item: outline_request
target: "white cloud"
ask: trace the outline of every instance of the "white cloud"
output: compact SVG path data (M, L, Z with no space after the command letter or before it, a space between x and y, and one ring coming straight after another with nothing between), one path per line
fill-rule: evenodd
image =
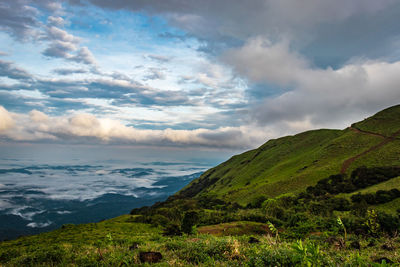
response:
M4 107L0 106L0 133L1 133L9 129L14 125L14 121L11 115Z
M47 20L47 21L49 25L60 26L62 27L63 26L67 23L66 22L62 17L54 16L49 16Z
M263 82L276 84L283 87L288 86L289 90L277 96L264 99L261 104L252 109L252 117L262 125L268 125L280 120L286 121L293 125L308 120L308 127L313 128L317 126L332 125L343 127L354 120L386 107L397 104L400 98L400 91L397 86L400 82L400 62L366 61L351 62L338 69L327 68L323 69L312 67L308 61L296 53L291 52L287 43L276 43L272 45L270 41L260 38L256 38L248 41L243 47L230 50L224 57L234 68L237 72L246 77L253 82Z
M227 51L222 59L232 65L236 71L252 80L256 82L270 82L285 86L297 80L302 75L304 70L308 68L308 62L301 55L297 54L289 49L289 44L287 41L276 43L272 43L270 40L260 37L249 39L242 47Z
M37 110L33 110L29 113L30 119L34 122L44 122L48 121L49 117L45 114L44 113Z
M247 148L260 141L260 132L255 131L249 127L221 127L214 130L208 129L180 130L168 129L162 130L142 129L138 129L131 126L126 126L119 121L106 118L98 118L91 114L78 114L67 117L65 116L52 117L34 109L27 115L14 113L14 119L15 127L11 128L7 125L8 130L1 133L4 136L12 140L25 141L32 141L55 140L59 142L68 142L72 140L79 143L79 137L83 143L92 140L92 142L113 143L126 143L143 145L192 146ZM5 109L1 106L0 111L1 118L10 117ZM3 123L8 120L2 119ZM262 136L265 138L265 131Z
M82 41L82 39L71 34L64 30L54 26L53 27L54 21L61 23L60 16L57 21L54 17L49 17L50 25L47 29L47 35L46 37L50 42L49 46L41 53L44 55L50 57L59 58L63 58L67 60L72 61L79 63L83 63L89 65L95 65L96 61L94 56L87 46L79 47L79 45Z

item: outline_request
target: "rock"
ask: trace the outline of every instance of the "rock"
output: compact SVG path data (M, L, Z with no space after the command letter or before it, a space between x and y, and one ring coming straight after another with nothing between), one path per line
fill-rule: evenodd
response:
M140 261L143 263L156 263L162 260L162 254L159 252L140 252L139 255Z
M256 238L254 237L250 237L248 242L251 244L256 243L260 243L260 241Z
M384 261L388 264L394 264L392 263L394 262L389 259L385 257L380 257L382 258L378 258L374 260L372 260L376 263L382 263Z
M129 248L129 250L134 250L139 248L139 244L135 242L135 243L132 244Z
M350 248L360 250L361 248L361 246L359 242L358 241L354 241L350 243Z

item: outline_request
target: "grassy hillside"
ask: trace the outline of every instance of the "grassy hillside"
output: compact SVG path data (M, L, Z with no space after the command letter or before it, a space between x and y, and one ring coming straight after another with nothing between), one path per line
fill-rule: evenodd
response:
M353 124L353 126L357 128L362 130L371 132L381 134L385 136L390 136L394 134L400 130L400 119L399 112L400 106L398 105L386 109L379 112L373 116L366 119L360 122Z
M300 192L309 186L314 184L319 180L333 174L340 173L346 160L351 160L344 172L349 173L358 167L363 166L371 167L380 166L400 165L400 139L388 139L384 136L390 136L400 130L400 106L395 106L380 112L375 115L344 130L320 130L310 131L269 141L258 148L233 157L216 167L209 170L178 193L178 195L190 197L212 195L228 201L233 201L243 204L249 203L254 199L262 195L273 197L283 194Z

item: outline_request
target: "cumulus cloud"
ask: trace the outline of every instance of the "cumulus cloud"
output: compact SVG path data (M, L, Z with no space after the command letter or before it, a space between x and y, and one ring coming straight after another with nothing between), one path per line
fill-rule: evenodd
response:
M33 110L29 113L30 119L34 122L45 122L49 120L49 117L45 114L44 113L37 110Z
M66 23L66 22L62 17L56 16L49 16L47 20L48 25L58 26L62 26L61 27L65 25Z
M16 66L15 65L13 62L6 61L2 60L0 60L0 76L7 77L12 79L21 80L26 80L31 78L31 75L25 70Z
M64 30L54 26L49 26L47 29L47 38L50 42L49 46L41 53L47 57L62 58L67 60L85 64L90 65L95 65L96 61L94 56L87 46L79 47L80 41L81 43L82 39L71 34Z
M0 106L0 133L1 133L11 128L14 124L13 118L12 118L10 114L4 107Z
M76 62L91 65L96 64L96 61L94 56L90 50L88 49L90 48L83 46L85 47L82 47L78 50L76 55L69 58L67 59L69 59Z
M28 115L14 113L14 122L6 109L0 106L0 116L1 120L0 129L0 134L12 140L25 141L34 141L53 140L61 142L68 142L72 140L75 142L86 142L91 139L93 142L112 143L124 143L145 145L187 146L196 146L241 148L251 146L255 141L259 142L259 133L252 132L250 128L242 127L223 127L213 130L208 129L182 130L167 129L163 130L139 129L129 126L124 125L119 121L106 118L98 118L91 114L79 114L68 116L49 116L37 110L32 110ZM11 127L15 121L15 127Z
M349 123L353 120L388 106L398 104L400 97L398 86L400 78L397 74L400 70L400 62L369 61L367 60L349 63L337 69L328 68L324 69L314 67L304 58L292 51L286 43L276 43L272 45L270 41L259 38L250 40L242 47L230 50L224 57L229 62L239 74L243 75L253 82L260 82L273 83L283 87L287 86L288 90L280 92L279 96L267 98L250 110L253 118L260 124L265 125L281 120L287 121L295 125L296 122L304 122L310 127L314 125L339 125L344 126L344 122Z
M283 86L287 86L302 76L304 70L309 68L309 64L306 59L293 51L290 51L289 44L287 41L276 43L272 43L270 40L260 37L249 39L242 47L230 50L223 57L224 61L232 65L237 72L255 82L264 82L275 83Z
M15 39L26 41L30 39L36 39L41 36L41 32L40 28L42 24L38 18L40 14L40 8L53 13L62 10L62 6L59 1L43 0L16 0L14 1L0 1L0 29L11 34ZM60 24L59 18L58 20Z
M31 6L25 4L24 1L0 1L0 28L1 30L9 33L16 38L21 40L25 40L32 37L37 34L35 27L39 25L39 22L36 17L38 13L37 9Z
M29 40L45 40L49 41L48 47L43 51L43 55L48 57L63 58L80 63L89 64L95 64L95 60L93 55L87 47L79 47L79 43L81 42L81 38L75 36L60 28L64 26L66 22L62 17L55 14L62 14L62 5L60 1L39 0L35 1L27 0L17 0L13 1L0 1L0 30L7 32L18 40L28 41ZM42 23L39 18L44 10L51 13L47 20L47 26Z

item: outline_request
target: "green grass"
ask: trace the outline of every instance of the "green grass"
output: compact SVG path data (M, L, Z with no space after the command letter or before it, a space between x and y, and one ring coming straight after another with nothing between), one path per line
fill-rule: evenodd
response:
M349 194L342 194L338 196L344 195L345 196L349 196L349 197L355 194L361 193L364 194L369 193L373 193L379 190L387 190L387 191L394 188L400 189L400 177L396 177L387 181L368 187L354 192Z
M107 242L107 235L111 235L114 240L126 240L147 237L158 234L162 231L147 224L135 223L133 221L133 216L129 215L124 215L112 219L97 223L81 224L77 225L69 224L65 225L57 230L32 236L21 237L15 240L3 242L0 243L0 249L7 247L11 247L22 244L26 246L32 245L43 246L47 246L55 243L60 244L78 245L84 243L88 246L93 246L102 241Z
M145 241L159 238L161 230L150 225L138 223L133 223L133 216L128 215L124 215L116 218L97 223L74 225L66 225L57 230L37 235L23 237L10 241L5 241L0 243L0 262L7 262L12 266L51 266L58 265L75 264L79 266L93 266L98 263L105 265L113 265L124 261L133 262L137 261L136 255L130 255L126 253L127 248L134 243L144 244ZM152 247L147 246L143 246L144 249Z
M335 245L325 242L318 235L301 243L304 249L298 245L297 241L290 241L280 240L273 236L252 232L253 227L263 226L259 223L245 222L235 222L236 229L242 229L237 233L233 231L229 235L218 236L203 234L173 237L163 237L158 229L145 224L132 223L132 217L128 215L98 223L66 227L49 233L21 238L13 241L0 242L0 266L150 266L140 261L139 256L140 251L153 251L162 253L162 260L153 266L300 266L356 266L356 262L363 262L364 266L370 266L371 261L384 256L395 262L400 262L400 256L393 252L380 249L381 244L388 243L387 239L378 239L373 247L368 247L368 240L362 241L363 248L359 254L350 248L338 250ZM228 229L233 223L208 226L214 229ZM250 236L243 232L243 228L251 231L246 232L257 239L259 243L249 243ZM139 248L129 249L135 242ZM399 241L393 240L394 246L399 246Z
M398 209L400 208L400 198L398 198L390 202L375 206L376 209L390 214L396 214Z
M379 112L373 116L366 119L360 122L354 124L354 126L362 130L368 131L381 134L386 136L390 136L400 129L400 104L386 109Z
M381 183L350 193L347 194L343 193L336 196L341 197L345 197L349 199L352 195L360 193L363 194L370 193L374 193L378 191L379 190L384 190L388 191L391 189L396 188L400 190L400 177L397 177ZM384 204L376 205L371 206L371 208L388 213L392 214L396 214L398 209L400 208L400 198L394 200Z
M206 234L210 234L216 236L226 236L233 235L235 236L256 234L261 235L269 233L269 231L266 225L262 223L255 222L241 221L225 223L215 225L203 226L197 229L198 233Z
M245 205L260 196L274 197L287 193L294 193L302 191L307 187L314 184L321 179L340 172L343 162L348 159L357 155L382 142L382 137L355 132L349 129L341 130L327 130L326 129L305 132L294 136L288 136L269 141L260 147L235 156L227 161L208 171L181 191L195 186L200 187L201 181L207 180L212 181L217 180L211 185L207 184L197 195L212 195L228 201L233 201ZM396 140L359 158L352 163L346 173L348 173L360 166L368 167L398 165L400 164L400 140ZM389 135L400 129L400 106L396 106L378 113L374 116L354 125L368 131Z

